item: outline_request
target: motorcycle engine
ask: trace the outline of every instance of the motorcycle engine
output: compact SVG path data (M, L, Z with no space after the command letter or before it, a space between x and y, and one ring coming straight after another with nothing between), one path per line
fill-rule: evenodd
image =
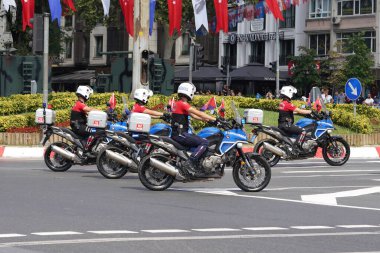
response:
M310 150L317 146L318 146L317 142L313 140L309 140L305 141L302 145L302 148L305 150Z
M209 156L205 158L204 158L202 162L202 167L204 168L205 172L211 172L221 165L222 163L222 158L218 156Z
M105 147L106 147L107 144L102 142L103 143L99 143L99 144L94 146L91 151L93 152L91 153L97 154Z

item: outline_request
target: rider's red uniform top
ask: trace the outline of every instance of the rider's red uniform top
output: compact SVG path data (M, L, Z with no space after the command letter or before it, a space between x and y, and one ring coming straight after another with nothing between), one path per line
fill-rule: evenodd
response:
M293 124L294 122L294 114L293 112L298 108L289 101L285 100L283 100L279 105L279 119L278 121L279 125L285 123L289 123Z
M183 132L188 132L189 126L189 122L188 115L189 117L189 112L188 112L191 106L187 102L183 102L181 99L173 104L172 113L172 124L173 134L171 135L178 135L177 127L179 127L174 124L177 123L183 126Z
M86 104L78 100L73 107L72 107L70 120L73 121L78 121L79 124L86 124L87 121L86 114L83 109L86 107Z
M146 109L146 107L137 103L136 102L132 109L132 112L140 113L144 113L144 112Z

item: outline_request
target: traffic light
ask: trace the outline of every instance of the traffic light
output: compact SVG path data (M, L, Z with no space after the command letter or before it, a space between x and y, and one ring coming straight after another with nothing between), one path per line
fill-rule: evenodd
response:
M33 31L32 50L33 54L42 54L44 49L44 27L43 16L40 14L36 14L32 20L31 18L31 22L33 25Z
M269 67L272 72L276 72L276 69L277 63L275 60L274 62L270 62L270 67Z
M195 68L198 69L199 69L199 67L204 65L204 47L200 45L195 45L196 52L195 53Z

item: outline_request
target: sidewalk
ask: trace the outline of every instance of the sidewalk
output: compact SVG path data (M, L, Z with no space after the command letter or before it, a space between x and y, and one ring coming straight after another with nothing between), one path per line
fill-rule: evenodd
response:
M44 153L45 148L41 147L27 147L5 146L0 146L0 158L42 158ZM351 153L350 158L373 159L380 159L380 146L366 146L364 147L351 147ZM322 158L322 151L320 148L317 153L316 158ZM252 148L247 147L245 150L247 152L252 151Z

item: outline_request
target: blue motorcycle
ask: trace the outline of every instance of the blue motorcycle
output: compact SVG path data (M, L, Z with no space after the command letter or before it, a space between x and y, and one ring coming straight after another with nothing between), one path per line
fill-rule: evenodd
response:
M327 111L322 99L321 101L322 112L313 111L310 118L303 118L294 124L306 130L306 135L301 149L296 144L296 140L297 136L290 136L280 129L276 127L257 124L252 132L254 133L254 138L260 133L264 133L272 138L259 141L254 148L254 152L261 154L268 162L272 168L274 166L282 159L287 160L295 160L311 158L315 157L319 148L322 148L322 156L327 163L332 166L339 166L343 165L349 160L350 154L350 146L343 137L331 135L334 129L333 122L331 119L331 113ZM320 93L316 96L320 97Z
M150 136L150 143L157 148L167 153L164 154L152 152L141 160L138 172L140 180L145 187L151 190L157 191L161 191L170 187L176 180L184 182L197 181L203 181L208 179L221 178L224 174L225 167L230 166L234 167L232 173L234 181L239 188L245 191L261 191L268 185L271 177L271 169L267 162L258 154L243 152L243 144L250 143L243 128L244 123L234 106L235 118L230 120L217 119L217 127L209 127L205 128L198 133L199 137L206 138L209 142L209 147L201 159L197 162L196 171L191 171L187 170L183 167L183 163L188 160L192 150L184 147L169 137Z

